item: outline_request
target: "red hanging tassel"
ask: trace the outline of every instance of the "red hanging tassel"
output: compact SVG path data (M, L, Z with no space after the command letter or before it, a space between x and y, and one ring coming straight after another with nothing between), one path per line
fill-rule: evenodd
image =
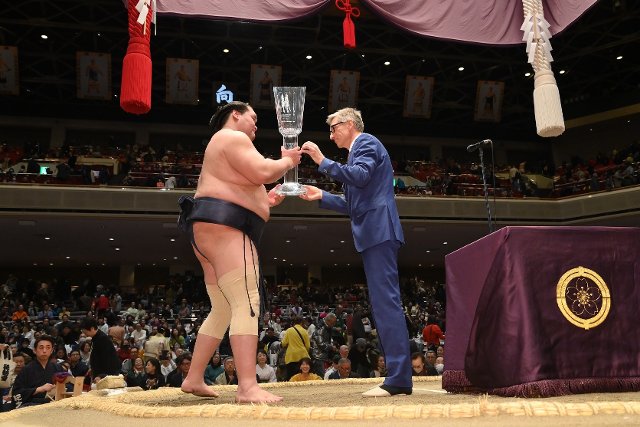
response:
M343 22L343 42L345 47L350 48L356 48L355 30L355 26L351 18L352 15L355 19L360 16L360 10L356 7L352 7L349 0L336 0L335 2L336 6L339 10L344 11L346 16Z
M150 51L150 42L152 11L149 4L144 25L138 24L138 18L140 14L136 8L139 0L128 0L128 29L130 38L128 48L123 63L120 102L121 108L128 113L139 114L145 114L151 109L152 63Z

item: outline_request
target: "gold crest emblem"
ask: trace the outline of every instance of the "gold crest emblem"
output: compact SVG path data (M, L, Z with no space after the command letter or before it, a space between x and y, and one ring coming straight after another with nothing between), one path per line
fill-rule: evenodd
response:
M558 281L556 293L557 303L561 312L568 321L578 327L587 330L599 326L606 318L610 310L611 302L610 292L604 280L594 271L580 266L567 271Z

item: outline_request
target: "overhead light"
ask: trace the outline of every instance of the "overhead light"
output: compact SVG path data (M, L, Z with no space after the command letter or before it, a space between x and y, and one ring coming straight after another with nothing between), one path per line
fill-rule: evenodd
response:
M86 263L86 266L90 266L91 264L90 263Z
M565 70L561 70L560 69L559 74L565 74L566 71Z
M449 242L445 241L444 240L443 245L447 245L448 243Z
M120 251L120 249L121 248L117 247L113 249L115 249L115 251Z
M330 249L330 253L336 252L334 250L334 249Z
M285 243L289 243L292 241L290 240L285 240Z
M462 66L461 65L458 69L458 71L464 71L464 67Z
M68 259L72 258L69 256L64 257L67 259Z
M390 65L390 61L385 61L384 64L386 66Z
M422 265L423 264L418 264L418 267L421 267Z
M33 265L36 266L39 264L35 262L34 261Z
M52 266L55 264L52 262L50 262L49 265Z
M172 242L175 242L177 240L174 238L170 238L171 243Z
M361 57L364 58L365 58L365 54L361 54Z
M173 259L176 260L179 258L176 256L174 256Z
M526 72L524 75L526 76L524 77L530 77L531 75L531 73L530 72Z
M434 264L431 264L430 267L434 267Z
M283 262L286 262L286 259L282 259Z
M112 237L111 237L107 240L112 241L116 240Z
M624 56L620 55L615 58L618 60L620 60L624 58L622 57Z
M312 55L307 55L306 58L307 59L309 60L312 59Z
M163 261L167 261L167 258L163 258Z
M344 240L340 240L340 243L345 243L345 241Z
M103 266L106 266L106 264L104 263L100 264Z
M430 253L431 251L430 250L426 250L426 253Z
M51 237L47 236L45 236L44 239L47 240L51 240Z
M223 48L223 53L229 53L229 49L225 48L224 50Z
M41 34L41 39L46 40L48 39L48 36L45 34Z

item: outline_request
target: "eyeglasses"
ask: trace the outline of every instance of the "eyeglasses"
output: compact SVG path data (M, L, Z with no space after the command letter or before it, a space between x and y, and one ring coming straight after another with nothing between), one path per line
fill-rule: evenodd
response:
M330 125L330 134L336 133L335 132L335 128L339 125L346 123L346 121L341 121L343 122L339 122L332 125Z

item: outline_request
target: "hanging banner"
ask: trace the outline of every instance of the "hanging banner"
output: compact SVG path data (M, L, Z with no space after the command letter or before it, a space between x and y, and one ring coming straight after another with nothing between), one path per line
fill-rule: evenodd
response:
M166 58L166 88L165 103L170 104L198 105L199 101L199 97L198 93L199 87L199 60L194 59L174 58Z
M81 99L89 99L110 100L112 95L111 86L111 56L109 53L95 52L85 52L79 51L76 56L77 58L77 97Z
M18 60L18 49L14 46L0 46L0 94L5 95L19 95L19 83Z

